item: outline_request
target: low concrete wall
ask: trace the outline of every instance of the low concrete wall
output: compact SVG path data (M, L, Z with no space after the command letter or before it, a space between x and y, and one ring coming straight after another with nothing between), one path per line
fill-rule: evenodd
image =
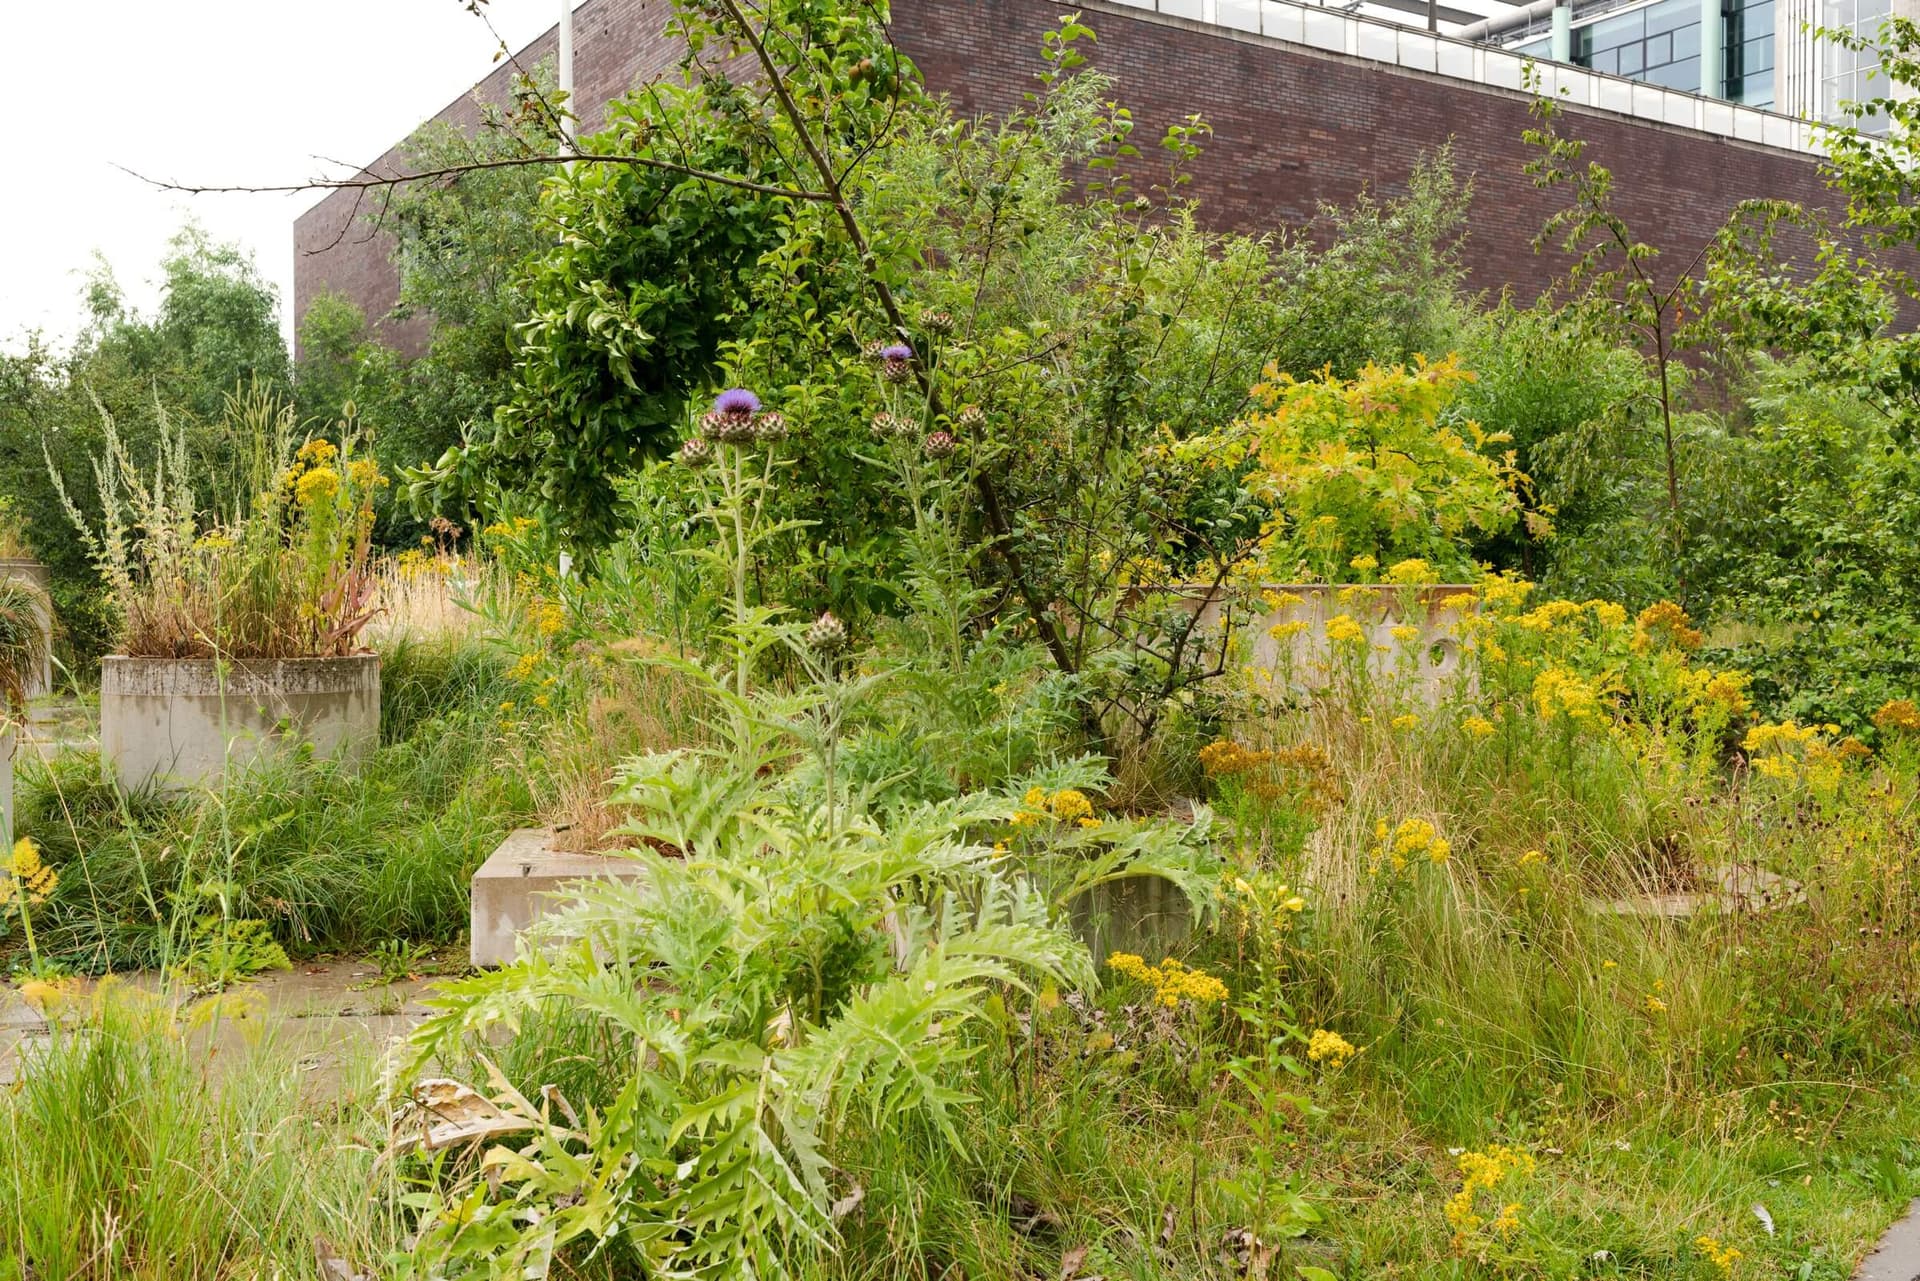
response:
M381 692L379 656L365 654L346 657L222 663L215 660L108 657L102 660L100 750L109 775L129 790L150 786L172 789L219 785L229 769L240 769L275 751L297 743L310 743L318 754L354 761L378 745Z
M24 580L38 590L41 599L38 611L40 618L43 642L41 659L37 668L25 683L25 695L29 700L49 695L52 690L51 665L53 619L50 594L50 577L46 566L35 560L23 558L0 558L0 578Z
M470 962L478 969L508 965L516 959L518 938L538 920L565 903L566 888L586 880L637 880L644 875L643 865L635 858L559 852L552 849L553 831L543 828L511 831L476 873L471 882Z
M1234 594L1235 660L1253 670L1273 697L1284 698L1294 691L1319 691L1331 684L1342 667L1326 631L1329 621L1344 614L1365 633L1367 670L1375 680L1405 678L1428 705L1437 705L1463 673L1463 650L1457 623L1478 608L1472 587L1454 585L1396 586L1386 585L1275 584ZM1204 625L1218 629L1225 614L1225 595L1196 587L1188 607L1198 609ZM1403 641L1394 631L1407 625L1417 629L1415 637Z

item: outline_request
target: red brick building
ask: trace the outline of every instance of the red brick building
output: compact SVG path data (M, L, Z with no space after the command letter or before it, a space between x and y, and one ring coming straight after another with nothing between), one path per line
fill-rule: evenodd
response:
M1536 190L1523 171L1529 96L1519 88L1519 59L1498 51L1278 0L1079 0L1083 18L1099 34L1090 61L1112 78L1147 139L1194 112L1214 127L1191 187L1215 225L1248 230L1308 227L1323 203L1347 203L1364 188L1386 197L1402 191L1418 159L1451 143L1456 175L1474 185L1464 256L1473 286L1533 297L1565 266L1555 255L1534 255L1531 240L1562 197ZM1638 234L1681 262L1690 259L1738 201L1758 196L1822 204L1827 196L1803 125L1777 116L1568 68L1547 68L1548 86L1568 100L1565 131L1589 140L1589 156L1615 171L1618 206ZM1003 111L1032 87L1043 32L1057 26L1063 6L1052 0L892 0L895 37L936 92L967 114ZM667 0L584 0L575 13L575 96L591 129L605 103L648 78L674 72L679 50L665 36ZM351 192L334 192L295 222L295 318L323 290L346 292L374 319L396 302L397 283L384 238L369 228ZM437 117L458 124L476 119L475 100L504 98L512 68L505 64ZM419 348L428 320L384 326L384 337L404 350ZM551 31L520 54L529 66L554 51ZM376 172L403 172L401 156L392 151L369 167Z

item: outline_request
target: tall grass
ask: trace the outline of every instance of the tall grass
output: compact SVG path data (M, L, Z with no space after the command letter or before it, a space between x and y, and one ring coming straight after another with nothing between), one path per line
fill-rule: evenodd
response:
M468 642L423 640L391 647L383 659L383 744L354 770L300 753L272 758L220 790L177 798L123 797L102 780L98 760L88 753L21 763L16 827L37 842L62 879L53 900L43 908L47 950L89 971L166 964L203 915L262 919L295 952L364 948L392 938L440 942L455 938L466 923L469 876L509 829L532 819L533 801L526 771L495 735L494 710L505 684L499 655Z
M312 1080L269 1032L252 1046L220 1034L218 1003L184 1021L168 1002L108 983L94 994L57 1006L51 1037L29 1046L14 1088L0 1091L0 1278L82 1281L235 1281L312 1276L318 1238L352 1259L378 1258L398 1240L397 1222L381 1208L378 1152L385 1138L365 1063L321 1098L308 1093Z

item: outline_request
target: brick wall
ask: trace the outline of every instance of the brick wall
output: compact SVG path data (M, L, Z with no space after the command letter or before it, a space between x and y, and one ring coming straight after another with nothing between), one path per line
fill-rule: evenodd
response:
M1089 50L1093 65L1116 80L1116 96L1133 110L1143 151L1141 174L1158 163L1155 144L1167 125L1198 111L1216 131L1193 170L1193 190L1215 225L1249 230L1311 226L1321 203L1347 203L1364 188L1384 197L1402 192L1417 160L1451 142L1456 174L1474 185L1469 230L1463 250L1472 285L1532 298L1565 266L1558 254L1532 254L1531 241L1563 196L1537 191L1524 173L1527 96L1134 11L1102 0L1076 4L1100 38ZM1568 108L1565 131L1589 140L1588 156L1615 170L1619 207L1638 236L1662 247L1668 266L1688 261L1738 200L1761 195L1820 204L1827 198L1812 158L1798 154L1585 109ZM892 0L896 37L934 90L966 114L1003 111L1033 87L1042 34L1059 23L1058 0ZM374 319L391 310L398 290L385 238L363 224L375 201L336 191L295 223L295 316L323 289L344 290ZM670 68L678 55L664 35L666 0L589 0L576 11L576 75L580 102L597 105ZM402 324L383 322L382 337L408 352L419 351L429 322L420 316ZM510 80L504 65L474 89L479 97L499 101ZM470 124L477 112L470 94L437 118ZM552 51L551 32L520 55L528 67ZM397 173L402 158L392 151L371 169Z
M1074 5L1099 39L1085 48L1092 66L1115 79L1115 96L1133 111L1144 176L1166 127L1197 111L1216 131L1193 169L1192 191L1217 227L1253 230L1310 225L1321 203L1346 203L1365 188L1381 196L1405 193L1409 174L1421 157L1450 142L1456 176L1473 184L1469 231L1463 249L1471 285L1495 291L1509 284L1523 301L1539 294L1566 265L1562 254L1534 255L1531 241L1566 195L1537 191L1524 172L1528 96L1400 69L1176 19L1143 15L1101 0ZM1739 200L1763 196L1823 205L1828 197L1811 157L1601 112L1568 107L1561 131L1589 141L1587 155L1615 173L1617 205L1638 237L1659 246L1669 269L1690 260ZM935 90L949 94L962 113L1001 111L1033 88L1042 33L1057 26L1064 6L1049 0L893 0L899 42Z

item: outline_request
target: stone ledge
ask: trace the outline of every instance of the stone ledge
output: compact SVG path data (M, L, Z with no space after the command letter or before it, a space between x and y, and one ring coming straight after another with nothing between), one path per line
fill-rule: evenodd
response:
M494 968L514 961L518 936L553 909L556 897L569 885L592 880L634 880L644 875L641 867L633 858L561 852L552 849L553 832L549 828L519 829L510 833L472 877L470 955L475 968Z

